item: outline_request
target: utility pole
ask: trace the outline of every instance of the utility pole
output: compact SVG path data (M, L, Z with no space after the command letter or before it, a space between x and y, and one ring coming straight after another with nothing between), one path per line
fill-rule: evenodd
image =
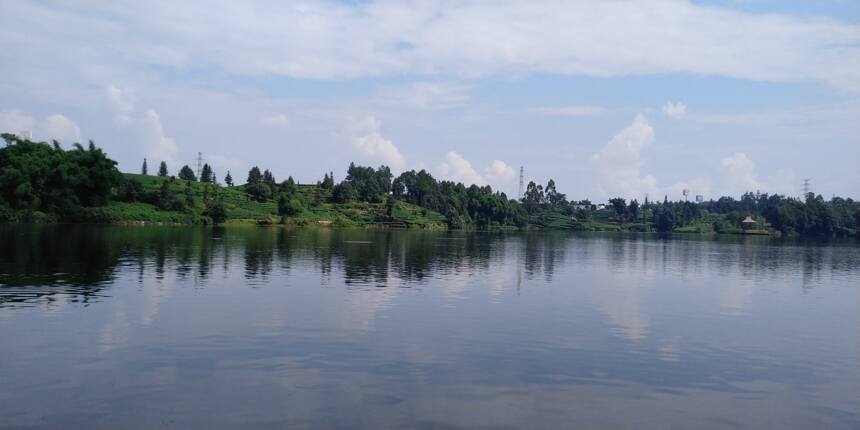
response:
M522 165L520 168L519 182L519 186L518 199L522 199L524 195L524 168Z

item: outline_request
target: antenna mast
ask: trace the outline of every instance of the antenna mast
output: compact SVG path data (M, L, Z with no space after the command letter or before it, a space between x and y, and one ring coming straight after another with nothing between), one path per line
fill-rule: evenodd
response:
M198 152L197 163L197 176L199 179L202 172L202 152Z

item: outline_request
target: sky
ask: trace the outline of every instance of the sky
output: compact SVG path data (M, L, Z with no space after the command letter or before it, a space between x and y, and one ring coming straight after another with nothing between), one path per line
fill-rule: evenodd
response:
M396 174L408 169L426 169L438 178L490 186L515 197L522 165L525 180L545 184L551 177L568 198L601 201L613 197L681 200L682 189L709 198L755 191L800 196L804 178L818 194L860 198L860 4L855 0L735 1L374 1L322 2L0 1L0 131L30 131L36 140L58 140L66 147L92 139L128 172L138 172L145 156L152 171L163 160L175 174L184 163L195 167L198 151L220 179L228 172L241 183L252 165L270 169L279 181L290 175L303 184L317 182L328 171L341 181L350 161L371 166L389 165Z

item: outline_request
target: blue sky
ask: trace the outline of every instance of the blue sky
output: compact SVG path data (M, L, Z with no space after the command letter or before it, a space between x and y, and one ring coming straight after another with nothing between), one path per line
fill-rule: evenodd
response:
M271 169L279 180L291 175L302 182L314 182L331 170L340 180L350 161L402 170L424 168L441 178L485 184L515 195L519 165L525 167L526 179L544 183L551 177L570 198L679 198L684 187L708 197L754 191L799 195L803 178L811 178L815 192L860 198L860 3L853 1L654 1L635 2L386 2L111 2L0 2L0 58L4 64L0 86L0 130L15 132L29 129L37 139L57 139L65 144L92 138L128 171L138 171L143 158L167 161L172 171L193 162L199 150L221 178L229 170L240 181L252 165Z

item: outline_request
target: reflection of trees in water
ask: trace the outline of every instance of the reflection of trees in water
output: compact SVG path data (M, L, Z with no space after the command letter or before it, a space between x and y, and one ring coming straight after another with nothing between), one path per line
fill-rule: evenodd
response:
M244 239L244 252L245 274L246 279L254 279L259 278L266 281L271 271L275 253L275 246L277 242L277 231L273 228L260 228L258 229L249 229L245 232L248 236Z
M113 271L117 264L120 248L110 240L110 231L105 229L88 229L77 226L1 225L0 230L0 283L0 305L31 300L66 292L69 288L74 288L76 301L88 302L104 288L105 284L111 280ZM61 288L28 288L33 286L57 285Z
M565 232L542 232L536 233L525 234L522 239L523 260L522 262L527 278L530 279L537 275L542 273L547 281L551 281L554 273L556 264L563 262L566 250L568 249L568 241L571 240L571 235Z
M182 282L193 276L197 284L204 285L218 266L226 277L232 268L242 265L245 279L266 281L274 271L281 276L291 271L293 266L318 271L324 284L338 267L346 284L391 285L392 276L404 285L447 274L500 272L512 264L520 264L527 278L543 275L549 282L569 252L574 261L591 261L614 270L701 271L735 275L748 279L779 271L792 271L801 276L805 286L815 285L827 273L853 271L860 263L855 244L778 243L755 237L721 237L710 239L679 237L664 239L648 236L610 235L574 235L564 232L492 233L315 229L256 228L142 227L63 225L7 225L0 228L0 303L27 301L59 293L70 294L73 300L90 301L120 273L134 273L141 284L151 277L161 283L170 274ZM520 257L513 260L506 253L513 251Z

